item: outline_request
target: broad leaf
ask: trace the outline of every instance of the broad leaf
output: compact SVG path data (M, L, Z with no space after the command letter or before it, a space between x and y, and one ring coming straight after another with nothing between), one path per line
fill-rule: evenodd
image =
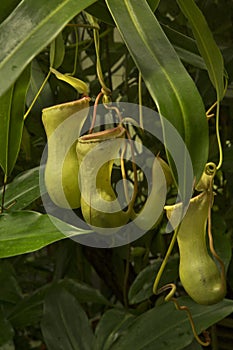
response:
M207 122L203 103L199 93L193 81L185 69L178 57L174 49L161 28L157 20L146 1L128 0L124 0L120 2L117 0L105 0L129 50L138 68L141 72L148 89L158 108L160 114L169 120L182 137L189 151L194 169L194 175L198 181L202 173L205 164L207 160L208 150L208 133ZM167 148L172 147L172 142L166 135L166 130L164 130L165 144Z
M227 229L226 224L223 217L220 213L216 212L212 214L212 232L214 244L215 249L217 253L221 258L225 266L225 270L227 271L230 262L232 257L231 239L229 235L226 232Z
M0 71L1 81L0 90L0 96L11 86L23 70L32 59L51 42L72 18L88 6L97 0L42 0L38 1L30 0L22 0L19 5L0 25L0 45L1 49L0 56Z
M24 327L36 324L41 321L42 316L43 312L43 305L45 296L48 290L52 285L48 284L43 287L37 290L32 294L28 296L27 295L12 308L7 317L14 327Z
M75 296L76 299L81 303L89 302L90 303L96 303L106 305L111 305L111 303L102 295L100 291L82 282L80 282L70 279L66 279L62 281L59 284L68 291Z
M115 333L115 341L111 348L107 348L104 350L116 350L129 349L140 350L144 349L151 350L157 349L162 350L178 350L183 348L192 342L193 338L193 334L191 328L186 312L182 311L176 310L172 302L169 302L155 308L146 312L132 321L128 328L123 330L121 333L119 331ZM189 307L192 314L197 332L199 333L229 315L233 310L233 301L226 299L219 303L211 306L204 306L194 303L189 297L178 298L180 305L186 305Z
M129 292L129 300L130 304L139 303L149 298L153 295L153 286L156 275L158 272L163 260L159 259L152 264L144 269L139 273L134 281L131 286ZM178 266L179 260L178 256L174 256L169 259L159 284L158 288L159 288L168 283L174 282L178 276Z
M0 134L0 165L7 177L12 171L16 161L20 147L22 135L23 127L23 119L25 104L25 100L30 78L30 67L28 66L21 75L14 85L11 86L0 98L0 103L1 107L0 112L0 119L1 123Z
M0 214L0 257L2 258L30 252L37 250L56 241L66 238L66 237L63 233L59 231L57 227L53 225L48 215L30 211L7 213ZM55 219L63 225L64 231L74 229L73 227L57 219ZM77 228L77 233L79 232Z
M111 349L111 345L113 344L116 339L116 334L121 331L129 325L136 317L131 314L123 310L112 309L105 312L101 318L96 328L95 336L95 343L94 350L104 350Z
M4 213L0 215L0 258L7 257L32 252L42 248L52 243L68 237L73 237L77 235L89 234L91 231L75 227L55 217L31 211L16 211L11 213Z
M217 45L209 28L205 18L200 10L196 4L194 0L177 0L177 2L185 16L187 17L191 25L193 33L197 43L200 52L206 64L208 70L209 76L217 92L218 99L222 98L224 94L224 67L223 58L219 49Z
M89 325L87 316L75 297L64 289L57 286L56 285L48 294L45 299L44 312L44 316L42 320L42 332L47 346L49 350L91 350L94 338L92 331Z
M8 212L23 209L25 208L38 198L40 197L39 178L39 166L26 171L18 175L12 182L7 185L5 190L4 207L10 209L7 209ZM2 191L1 189L0 200L2 199Z
M194 341L186 347L182 350L203 350L203 348L194 338Z
M50 288L54 288L52 284L47 284L47 285L35 291L32 295L26 296L16 304L14 308L10 310L8 317L14 327L24 327L35 324L41 321L43 313L43 305L45 296ZM90 302L105 305L110 305L110 303L99 291L88 285L82 282L78 282L74 280L70 279L66 279L58 282L58 288L62 287L75 297L80 303ZM2 293L0 293L0 300L2 299L1 297Z
M2 261L0 265L0 286L1 284L0 293L0 302L15 304L20 301L22 297L21 292L21 290L16 279L15 273L13 268L11 264L10 263L6 261Z
M12 340L14 333L14 331L9 321L4 317L4 313L2 309L0 307L0 346L1 346L7 343L11 340Z

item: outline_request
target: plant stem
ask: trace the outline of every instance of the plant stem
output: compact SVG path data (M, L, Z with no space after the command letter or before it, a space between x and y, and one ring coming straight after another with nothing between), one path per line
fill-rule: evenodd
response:
M5 173L3 184L2 193L2 197L0 209L0 214L3 213L4 209L4 204L6 189L7 180L7 176Z

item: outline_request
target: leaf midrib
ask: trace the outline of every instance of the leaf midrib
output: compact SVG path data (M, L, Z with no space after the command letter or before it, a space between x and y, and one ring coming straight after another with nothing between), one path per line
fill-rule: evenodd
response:
M33 30L28 32L30 33L23 39L25 40L20 41L18 45L16 45L14 49L11 51L11 55L7 55L6 58L1 61L0 65L0 69L9 61L16 52L20 50L20 49L28 40L28 38L32 37L35 32L39 31L41 27L51 19L49 18L51 18L65 6L70 0L65 0L65 2L61 3L56 9L56 10L50 13L49 14L49 15L39 22L38 25L36 25Z
M172 325L169 327L164 327L164 331L160 332L160 334L154 338L149 340L148 342L143 344L143 347L138 348L135 350L144 350L146 346L150 345L163 336L163 335L167 333L169 334L170 332L170 330L174 329L177 325L178 324L174 325L176 326ZM201 316L202 317L207 315L211 312L208 310L205 311L197 313L193 316L193 320L194 320ZM183 325L188 322L188 318L184 318L178 325L180 326ZM214 310L216 311L220 309L220 306L222 310L224 308L228 305L221 306L221 304L219 307ZM190 333L191 331L191 325L190 327ZM135 321L136 322L137 318ZM178 309L177 311L179 311Z
M160 63L158 59L154 54L147 43L147 42L144 38L144 32L140 31L138 26L137 24L137 20L135 20L134 11L133 7L132 6L128 0L124 0L125 4L126 8L127 6L129 16L130 16L135 27L144 44L153 57L158 63L158 64L161 68L164 74L172 89L173 90L180 109L180 111L183 117L185 114L184 110L182 107L182 103L180 99L179 98L179 94L178 94L176 89L169 76L164 68ZM184 125L185 123L185 118L184 117L182 118ZM160 109L160 106L157 107Z

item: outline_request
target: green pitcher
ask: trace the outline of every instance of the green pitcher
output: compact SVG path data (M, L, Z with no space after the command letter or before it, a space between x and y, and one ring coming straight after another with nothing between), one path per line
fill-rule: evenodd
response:
M45 171L45 183L47 191L51 199L57 206L65 208L76 208L80 207L80 194L78 182L78 162L76 154L76 142L86 118L87 117L90 98L86 97L79 100L57 105L42 110L42 120L48 140L48 156ZM73 136L74 140L70 145ZM74 133L76 134L76 141L75 137Z
M115 228L115 230L109 230L109 232L116 232L120 226L125 225L129 219L130 213L126 211L123 211L111 184L111 176L114 159L119 158L119 151L124 145L125 129L119 125L118 127L111 129L83 136L79 138L76 146L77 156L79 163L79 177L81 185L81 208L83 216L86 222L95 228L101 234L101 228Z

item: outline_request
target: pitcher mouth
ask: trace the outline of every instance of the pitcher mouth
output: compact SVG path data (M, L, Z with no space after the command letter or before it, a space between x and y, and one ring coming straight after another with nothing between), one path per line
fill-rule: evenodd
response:
M42 112L59 109L81 105L83 104L87 104L87 107L89 107L89 103L91 100L91 98L87 96L86 96L79 99L59 104L44 108L43 110L42 108Z
M122 125L118 125L117 127L89 134L79 137L78 142L84 143L84 142L88 141L92 143L97 142L104 141L110 139L119 138L123 136L125 132L125 128Z

